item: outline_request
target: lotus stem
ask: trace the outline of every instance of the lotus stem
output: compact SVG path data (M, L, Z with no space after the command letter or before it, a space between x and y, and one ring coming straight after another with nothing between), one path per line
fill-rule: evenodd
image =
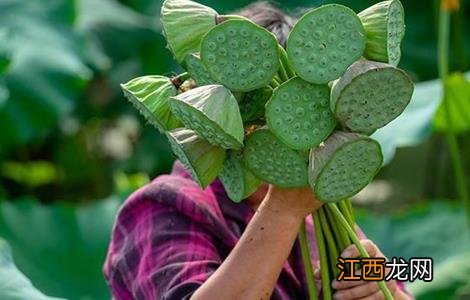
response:
M355 232L337 206L330 204L324 204L329 206L334 215L337 220L343 227L347 232L349 236L359 251L360 255L364 258L369 258L369 255L363 246L360 242L356 232ZM386 300L393 300L393 297L385 282L383 281L378 281L377 283L384 296Z
M448 67L450 19L450 12L445 5L446 1L442 0L439 17L438 38L438 68L439 74L443 87L443 103L448 130L446 130L446 138L453 167L455 179L460 198L463 202L467 212L467 219L470 226L470 202L468 190L465 179L465 174L462 160L459 149L457 138L454 132L452 120L450 113L449 100L446 96L448 92L445 83L449 72Z
M320 210L319 208L320 224L321 222L322 229L326 242L328 253L330 256L329 262L332 274L330 275L336 276L339 271L339 270L336 266L336 260L339 256L338 250L329 225L327 221L325 212L325 208L321 208Z
M315 233L318 251L319 255L321 276L322 289L323 299L326 300L332 300L332 295L331 290L329 273L328 266L328 259L327 255L325 242L320 221L319 210L316 210L312 215L314 223Z
M306 225L305 219L301 225L299 233L299 239L301 251L301 254L305 271L307 285L309 296L309 300L316 300L318 299L313 270L308 242L307 236Z

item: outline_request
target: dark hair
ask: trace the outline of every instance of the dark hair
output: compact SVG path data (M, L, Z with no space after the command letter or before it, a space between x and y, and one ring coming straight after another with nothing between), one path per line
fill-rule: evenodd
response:
M274 34L277 38L280 44L284 47L286 46L287 37L295 22L295 18L288 15L272 4L267 1L259 1L245 7L234 14L240 15L249 19L259 25L265 28Z

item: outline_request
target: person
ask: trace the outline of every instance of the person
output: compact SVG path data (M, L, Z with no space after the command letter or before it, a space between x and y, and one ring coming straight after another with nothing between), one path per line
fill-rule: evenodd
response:
M133 193L121 208L115 222L104 268L105 276L115 299L162 299L171 300L190 299L195 300L264 299L308 299L305 277L297 235L302 221L306 220L310 246L317 279L317 290L321 287L318 271L318 257L311 218L305 218L313 211L321 207L322 203L316 199L309 188L284 189L264 183L253 195L238 205L229 200L221 183L217 180L203 190L194 182L178 160L174 165L171 174L159 176L146 186ZM274 33L283 46L295 20L267 2L257 2L238 12ZM333 281L332 286L335 291L333 299L384 299L376 283L359 281ZM403 289L403 284L390 280L387 284L395 299L413 299ZM362 243L371 257L385 257L371 240L363 239ZM342 253L343 257L355 257L360 255L354 246L350 246Z

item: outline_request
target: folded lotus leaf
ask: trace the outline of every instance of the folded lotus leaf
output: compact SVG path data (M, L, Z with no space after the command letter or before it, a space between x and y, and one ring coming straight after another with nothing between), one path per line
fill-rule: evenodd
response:
M348 67L362 56L365 47L366 39L364 29L360 20L356 14L350 9L342 5L336 4L328 4L312 10L300 18L293 28L289 36L287 44L287 53L293 68L298 75L305 80L313 83L324 84L341 76Z
M308 184L307 159L302 153L290 148L274 136L267 128L263 127L256 130L247 137L246 144L243 150L243 160L247 168L251 170L255 176L267 182L284 188L295 187L303 187Z
M173 53L178 63L183 63L188 54L199 52L201 40L208 31L216 25L217 12L211 8L193 1L185 0L164 0L161 11L161 20L163 28L163 32L167 40L169 48Z
M218 175L221 169L226 156L226 151L220 147L211 144L199 136L192 130L181 128L166 133L172 149L175 154L190 173L195 181L203 188L207 187Z
M206 139L211 143L222 147L226 149L239 149L243 146L244 132L243 124L240 113L237 101L230 91L222 85L207 85L192 89L171 98L170 102L171 110L181 121L187 128L194 130L197 134Z
M394 66L397 66L401 57L401 52L400 45L405 33L405 22L403 6L399 0L388 0L376 4L359 13L358 15L364 27L367 39L364 55L367 59L389 63Z
M366 60L362 60L351 65L342 77L333 84L332 88L330 105L339 123L344 127L356 132L367 134L372 134L375 130L384 126L401 114L408 104L411 98L414 89L413 83L407 74L403 71L388 64Z
M273 95L266 105L266 118L269 129L283 142L294 149L303 150L309 149L318 145L333 131L336 126L336 122L329 105L330 95L330 90L328 86L309 83L298 77L294 77L274 90Z
M256 191L262 182L247 168L245 166L242 160L241 152L239 151L230 150L219 174L219 178L222 183L229 198L233 201L238 203L245 199Z
M135 78L126 83L121 85L125 95L128 99L138 110L145 118L148 122L157 128L161 133L181 126L181 122L172 114L169 103L170 97L177 95L177 89L168 77L156 75L152 75Z
M317 198L324 202L336 202L353 196L366 186L372 180L379 170L383 163L382 153L378 142L368 137L354 133L336 132L317 148L311 150L309 165L309 182Z
M201 42L201 59L213 79L233 91L238 91L242 92L251 91L268 85L278 70L280 63L278 44L274 35L265 29L248 20L234 20L236 19L222 22L208 32Z

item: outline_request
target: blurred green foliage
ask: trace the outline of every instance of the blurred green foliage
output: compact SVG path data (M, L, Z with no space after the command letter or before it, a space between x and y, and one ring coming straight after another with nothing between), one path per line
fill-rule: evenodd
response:
M82 206L77 206L70 203L56 203L52 205L40 205L35 198L23 198L13 202L6 202L0 203L0 237L5 238L11 246L16 264L32 281L37 288L46 294L71 299L109 299L109 293L102 274L102 268L109 239L111 228L122 199L118 197L113 197ZM11 299L2 297L2 290L0 287L0 299ZM1 279L9 278L0 274ZM33 299L27 297L18 299Z
M165 138L152 127L146 125L132 106L122 95L119 84L137 76L153 74L171 75L180 72L166 47L158 19L161 0L0 0L0 235L10 243L17 266L40 290L49 295L74 299L105 299L110 296L100 273L112 223L119 205L126 195L159 174L170 170L173 158ZM373 135L381 142L389 164L382 171L379 178L393 184L393 190L386 207L397 211L409 209L405 202L440 197L453 198L455 194L453 178L445 142L440 134L448 129L441 103L441 83L437 79L436 48L438 1L402 0L406 14L407 31L403 44L403 57L400 65L418 82L413 101L402 116ZM453 204L422 204L406 213L364 218L365 231L378 241L387 254L437 256L444 274L448 274L459 258L469 259L462 251L469 245L461 228L464 218ZM470 117L469 81L461 74L470 70L470 0L462 0L460 10L452 16L450 64L454 74L445 83L452 92L445 95L451 106L450 117L457 131L467 173L470 174ZM45 299L12 264L8 248L0 241L0 278L16 278L12 290L28 293L16 298ZM425 299L443 299L464 289L458 279L451 282L452 276L442 275L435 285L412 288ZM294 0L278 1L278 5L295 16L314 6L333 2L345 4L358 12L377 1L347 1ZM211 6L221 13L231 12L249 4L250 0L224 1L207 0L201 2ZM0 279L0 299L7 297L4 290ZM446 253L456 256L446 261ZM55 202L47 206L37 202ZM441 247L443 240L447 241L446 247ZM436 235L436 239L423 238Z

